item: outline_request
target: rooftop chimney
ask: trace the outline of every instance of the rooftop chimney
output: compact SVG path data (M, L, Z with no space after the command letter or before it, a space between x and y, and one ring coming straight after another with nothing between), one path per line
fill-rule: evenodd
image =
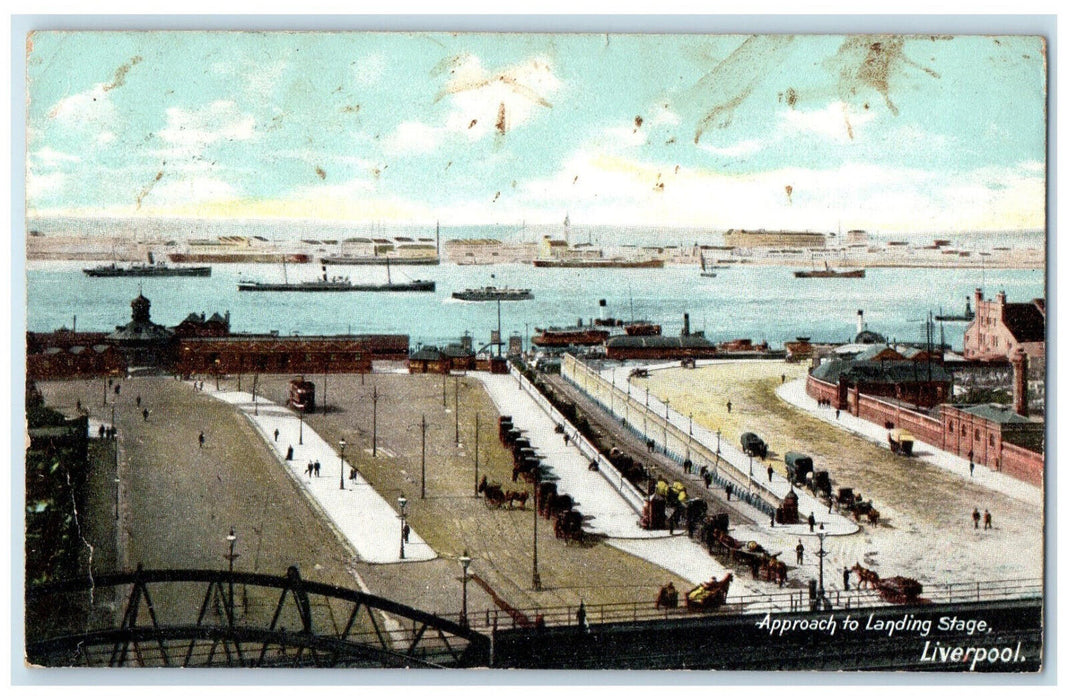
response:
M1017 348L1011 359L1013 370L1013 409L1016 414L1024 417L1028 416L1028 402L1027 369L1028 365L1027 356L1021 348Z

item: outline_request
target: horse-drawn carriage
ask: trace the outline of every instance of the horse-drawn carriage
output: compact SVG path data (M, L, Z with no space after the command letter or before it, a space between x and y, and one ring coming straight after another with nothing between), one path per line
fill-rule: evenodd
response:
M825 470L816 470L812 472L808 481L808 487L814 495L829 498L832 493L832 488L829 473Z
M890 449L894 454L911 457L913 452L914 438L910 432L900 429L893 429L888 432L888 441Z
M874 571L863 567L858 563L851 569L856 573L858 580L857 589L867 588L876 590L881 597L888 602L897 604L927 602L919 596L923 590L922 584L915 580L907 577L897 576L883 579Z
M687 609L691 610L706 611L717 608L724 604L733 576L729 572L720 580L713 578L706 582L699 585L687 592L685 599Z
M784 459L787 469L787 474L791 483L799 485L805 484L807 476L814 470L814 465L811 457L802 453L790 451L785 454Z
M766 443L758 436L751 432L746 432L741 435L740 440L743 450L745 454L758 457L764 460L767 456L768 448Z

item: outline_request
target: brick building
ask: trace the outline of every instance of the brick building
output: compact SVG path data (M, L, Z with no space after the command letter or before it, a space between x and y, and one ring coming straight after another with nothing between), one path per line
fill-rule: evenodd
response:
M183 375L203 374L278 373L369 373L371 369L371 354L359 337L350 335L322 336L233 335L219 338L209 337L180 338L177 342L175 371Z
M991 360L1011 358L1018 347L1032 360L1045 360L1045 344L1046 316L1044 299L1035 299L1025 303L1008 303L1004 292L999 292L992 300L984 300L982 289L975 289L975 317L964 333L964 357L968 359Z

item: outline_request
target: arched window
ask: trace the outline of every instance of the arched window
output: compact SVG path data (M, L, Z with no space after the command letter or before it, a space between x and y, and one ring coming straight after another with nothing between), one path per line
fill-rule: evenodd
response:
M979 429L975 429L975 440L978 441L980 440L980 433Z
M989 437L989 444L992 448L993 447L995 443L995 438L993 434L992 433Z

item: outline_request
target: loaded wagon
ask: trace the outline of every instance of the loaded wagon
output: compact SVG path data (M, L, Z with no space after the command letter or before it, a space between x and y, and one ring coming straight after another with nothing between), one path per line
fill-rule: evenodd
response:
M817 495L822 494L828 498L832 493L832 488L829 473L825 470L817 470L812 473L809 487L813 493Z
M756 434L749 432L741 434L740 441L745 454L758 457L762 459L766 458L768 450L766 443Z
M808 474L814 470L814 465L811 457L799 452L787 452L784 459L787 469L789 481L794 484L805 484Z
M908 457L912 456L914 437L907 431L899 429L895 429L888 432L888 440L891 451L896 454Z
M688 591L685 597L687 610L711 610L719 607L724 604L733 576L728 572L722 580L712 579Z

